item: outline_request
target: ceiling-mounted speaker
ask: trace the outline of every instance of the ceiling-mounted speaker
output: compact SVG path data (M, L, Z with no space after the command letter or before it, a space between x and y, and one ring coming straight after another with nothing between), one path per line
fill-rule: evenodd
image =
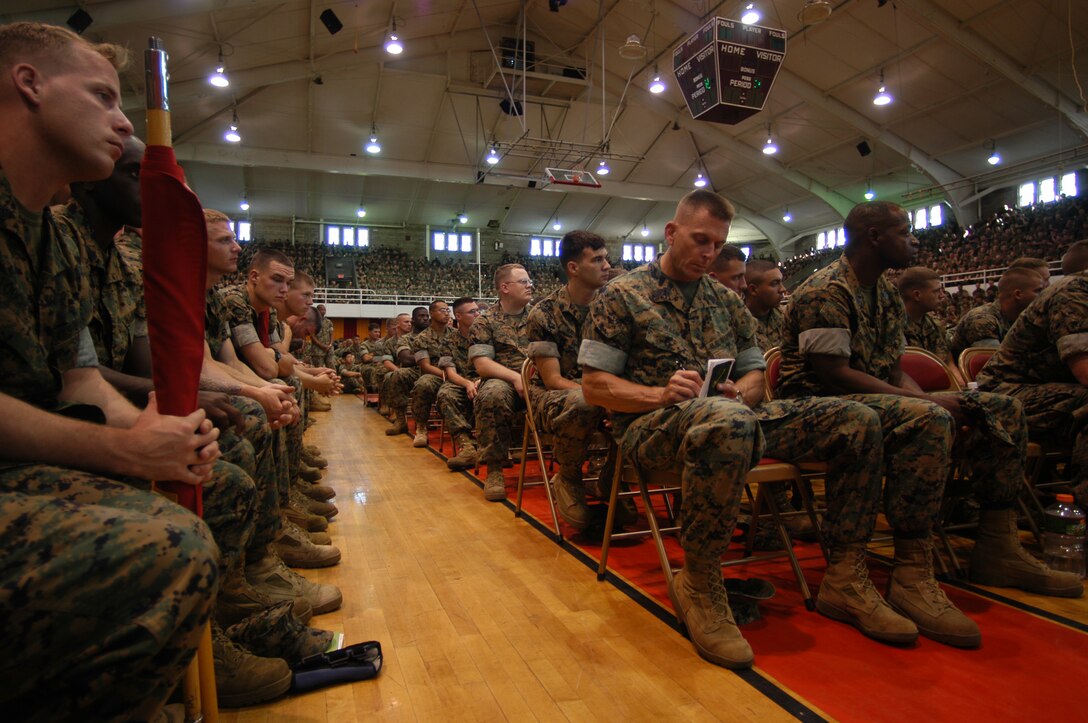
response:
M867 141L862 141L855 146L860 156L864 157L870 155L872 151L870 146Z
M320 13L319 18L330 34L334 35L343 28L343 24L332 9L330 8Z
M513 116L519 116L523 115L523 105L518 101L511 102L509 98L505 98L500 101L500 108L505 114Z
M67 19L66 23L72 30L78 34L82 34L93 22L93 18L83 9L79 8Z

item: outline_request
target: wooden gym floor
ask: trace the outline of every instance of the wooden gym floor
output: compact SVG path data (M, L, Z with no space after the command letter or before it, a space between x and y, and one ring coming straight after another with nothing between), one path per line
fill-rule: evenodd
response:
M412 448L410 436L385 437L388 422L351 395L334 400L332 412L313 414L318 423L307 432L306 441L320 446L329 462L323 482L336 489L339 514L328 530L344 556L336 568L302 572L311 579L340 585L345 598L341 610L315 618L311 626L344 632L346 644L377 639L383 646L385 668L377 679L338 686L244 710L220 712L224 723L289 721L420 720L554 721L789 720L793 711L804 717L835 717L779 682L756 673L742 677L700 660L684 638L617 587L596 581L593 570L525 521L515 519L508 505L484 502L480 488L460 474L448 471L443 460L429 450ZM1034 607L1070 618L1083 631L1088 618L1088 602L1023 595ZM872 644L853 632L847 643ZM1015 591L1001 590L1009 598L1021 598Z

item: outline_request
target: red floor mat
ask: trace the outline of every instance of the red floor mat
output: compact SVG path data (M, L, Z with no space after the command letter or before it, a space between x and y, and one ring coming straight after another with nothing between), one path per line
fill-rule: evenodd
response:
M867 721L997 719L1031 719L1042 714L1057 720L1085 720L1083 695L1075 681L1088 667L1088 634L986 597L950 586L944 587L955 604L981 626L984 641L981 649L968 651L954 649L923 638L912 648L895 648L869 640L850 627L807 611L786 557L725 569L727 577L759 577L771 581L778 590L777 597L760 605L765 619L741 628L756 652L758 670L790 691L798 700L842 721ZM648 537L616 542L609 552L609 569L631 583L634 588L671 611L654 545ZM797 552L813 595L817 591L825 564L816 545L800 545ZM524 511L550 530L553 524L543 486L526 489ZM593 560L600 560L600 545L571 540L572 529L564 528L564 537ZM518 471L516 466L506 470L508 498L514 502ZM683 555L671 536L665 540L671 562L678 567ZM876 587L883 591L887 569L876 563L871 566ZM535 460L527 466L527 480L541 480ZM430 440L437 449L438 435L434 431ZM452 454L447 437L443 454Z

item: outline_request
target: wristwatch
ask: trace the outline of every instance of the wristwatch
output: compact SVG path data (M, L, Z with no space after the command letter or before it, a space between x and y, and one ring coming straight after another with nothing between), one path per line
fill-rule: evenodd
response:
M274 358L277 363L281 360L282 354L279 350L274 347L272 349L274 354Z

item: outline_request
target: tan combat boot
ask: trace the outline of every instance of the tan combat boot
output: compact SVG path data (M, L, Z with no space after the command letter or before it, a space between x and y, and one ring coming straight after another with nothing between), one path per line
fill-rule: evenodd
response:
M308 407L309 411L314 411L318 412L329 411L331 410L331 404L326 397L314 393L311 397Z
M474 439L467 433L457 433L456 438L458 446L458 452L456 456L452 457L447 460L447 467L452 470L457 471L471 468L475 466L477 461L477 450Z
M1028 553L1020 544L1014 510L984 510L980 511L978 535L971 557L969 575L972 582L991 586L1014 587L1042 595L1077 598L1083 596L1084 586L1079 576L1074 573L1054 571Z
M278 658L262 658L251 654L227 638L217 623L212 624L212 643L216 689L219 707L228 709L244 707L271 700L287 693L291 685L293 674L285 661Z
M486 501L499 502L506 500L506 494L503 470L501 464L496 463L494 464L488 464L488 471L484 486L484 495Z
M298 482L290 486L289 497L291 505L298 509L302 509L312 515L321 516L328 520L334 518L338 513L338 509L335 504L310 498L304 494L302 487Z
M266 611L278 603L252 586L239 569L238 573L225 575L221 583L215 606L215 619L224 626L229 627L251 616ZM312 617L313 609L306 600L298 599L293 601L292 613L304 623Z
M312 514L289 498L287 503L282 509L285 520L298 526L304 530L309 531L324 531L328 529L328 520L323 516Z
M327 460L322 455L318 449L312 445L305 445L301 457L303 462L312 467L319 469L327 468L328 464Z
M278 556L289 566L308 569L327 567L338 564L341 558L339 549L331 545L317 544L310 539L306 532L296 525L287 522L276 541L272 543L272 547Z
M425 448L429 445L428 432L428 424L426 420L422 421L416 420L415 430L413 441L413 447L418 448Z
M850 624L866 635L880 641L895 644L910 644L918 638L918 629L914 623L895 612L876 590L869 577L866 562L866 550L864 542L833 548L830 552L830 561L819 591L815 609L829 618Z
M316 545L332 545L332 540L327 532L321 532L303 531L307 538Z
M301 480L310 483L317 483L322 477L322 473L319 469L309 466L303 460L299 465L299 471L297 477Z
M894 566L888 587L887 600L899 612L914 622L922 635L948 645L965 648L975 648L981 644L981 634L977 625L952 604L934 578L932 539L928 537L918 539L894 538Z
M343 600L341 591L334 585L311 582L299 574L289 569L277 555L269 554L260 560L247 564L245 572L248 581L257 589L267 595L275 601L303 599L309 602L315 615L327 613L335 610L341 606Z
M322 501L327 501L333 499L336 495L335 490L326 485L311 483L299 486L301 492L307 497L313 500Z
M698 560L688 556L684 566L674 577L668 589L670 599L698 654L708 661L727 668L737 669L750 667L754 660L753 651L737 627L730 608L721 573L720 559Z
M387 436L394 436L407 433L408 429L405 410L401 409L399 410L394 410L394 417L392 426L384 431Z
M579 531L585 530L589 525L592 519L592 514L587 504L584 483L566 479L561 468L559 473L552 478L552 484L555 491L557 505L559 516L569 525Z

